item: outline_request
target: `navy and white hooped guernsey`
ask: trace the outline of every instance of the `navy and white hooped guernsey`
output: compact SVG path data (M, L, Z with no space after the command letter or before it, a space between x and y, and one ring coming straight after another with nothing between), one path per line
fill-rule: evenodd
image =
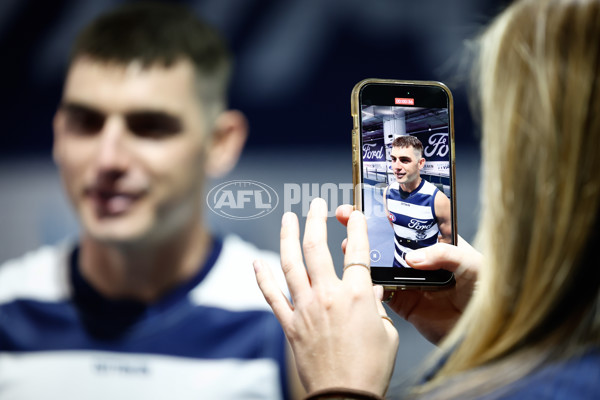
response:
M77 267L76 249L71 245L44 247L23 257L0 265L0 398L4 400L56 398L65 400L152 399L279 399L288 397L285 351L285 336L257 286L252 265L253 259L262 258L271 266L282 287L284 281L276 254L262 251L234 236L228 236L223 241L217 240L204 267L196 277L173 290L156 303L148 305L132 301L115 301L104 298L83 280Z
M409 267L404 258L406 253L416 249L432 245L438 242L439 229L435 212L435 197L438 191L436 186L421 178L421 184L413 191L409 193L402 190L398 182L390 183L386 195L386 200L388 212L388 218L393 225L395 250L393 267Z

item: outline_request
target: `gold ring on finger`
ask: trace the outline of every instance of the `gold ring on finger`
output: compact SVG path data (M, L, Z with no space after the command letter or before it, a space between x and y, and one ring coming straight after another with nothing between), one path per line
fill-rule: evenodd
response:
M344 271L349 268L353 266L361 266L365 268L369 271L370 271L370 266L368 263L356 262L352 262L345 264L345 265L343 269Z

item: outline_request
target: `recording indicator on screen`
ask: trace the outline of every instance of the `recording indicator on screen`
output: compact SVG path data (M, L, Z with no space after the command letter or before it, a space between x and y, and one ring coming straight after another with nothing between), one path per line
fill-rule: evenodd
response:
M414 105L414 98L395 98L395 104L398 105Z

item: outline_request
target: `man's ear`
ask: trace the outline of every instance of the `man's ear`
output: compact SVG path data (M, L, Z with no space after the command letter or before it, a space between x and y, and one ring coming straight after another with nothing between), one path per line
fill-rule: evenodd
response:
M420 171L424 166L426 161L425 158L421 157L418 162L418 167Z
M246 118L242 112L235 110L228 110L221 113L218 117L215 123L210 146L207 150L207 157L205 167L206 175L211 178L218 178L226 174L233 169L238 160L247 138L248 132L248 123Z

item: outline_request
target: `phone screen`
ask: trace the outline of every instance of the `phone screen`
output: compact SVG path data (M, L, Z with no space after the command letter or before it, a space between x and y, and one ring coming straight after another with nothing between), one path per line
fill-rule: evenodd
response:
M435 83L394 83L388 82L363 84L358 93L358 139L362 211L367 216L371 268L373 281L377 283L404 286L433 286L446 285L453 281L453 275L447 271L421 271L411 268L404 259L408 252L440 242L455 244L456 238L453 148L452 97L446 86Z

